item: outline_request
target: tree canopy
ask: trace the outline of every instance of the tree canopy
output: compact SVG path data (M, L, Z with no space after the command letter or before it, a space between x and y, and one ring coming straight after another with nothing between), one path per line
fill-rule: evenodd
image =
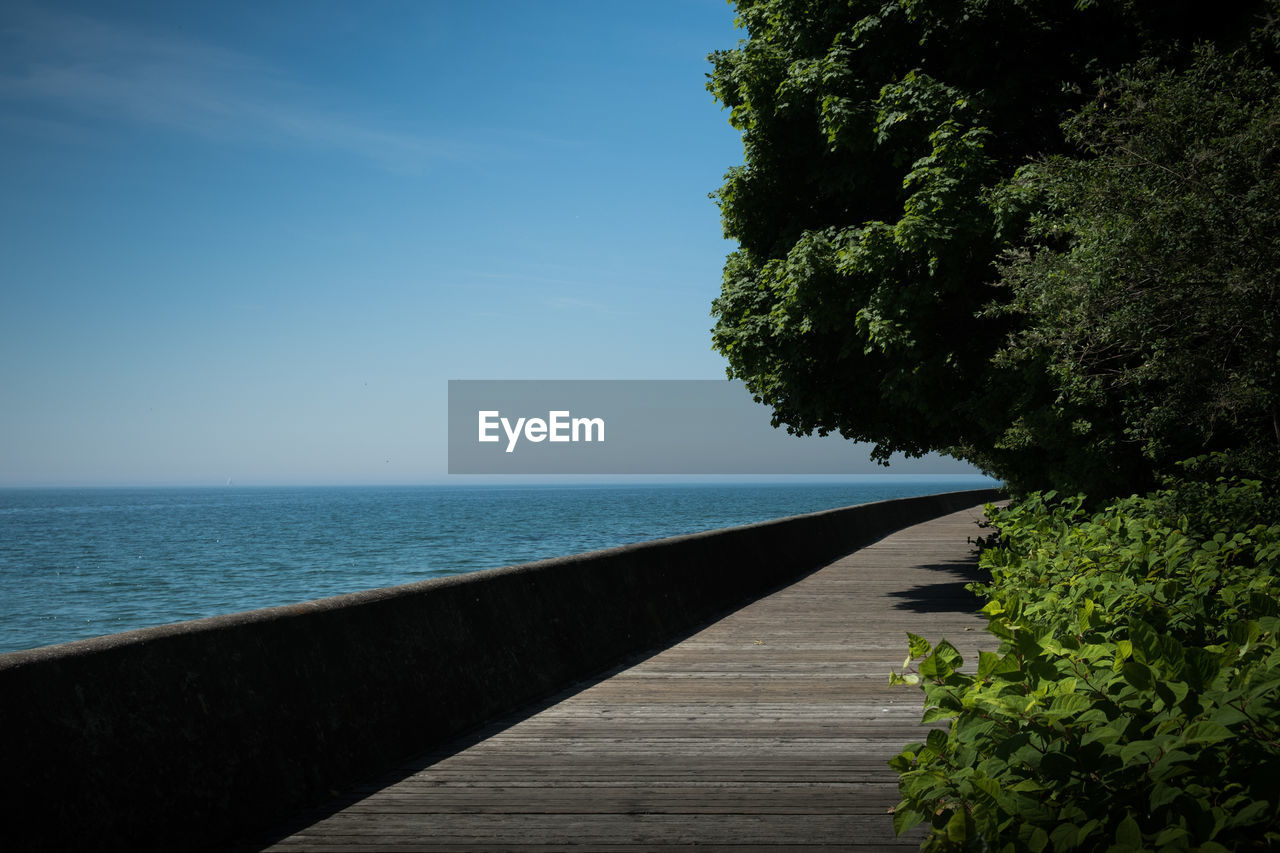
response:
M1142 489L1181 458L1226 449L1253 472L1274 471L1277 425L1276 267L1280 265L1276 163L1280 140L1275 62L1274 0L1218 4L1211 20L1193 3L948 0L738 0L739 22L748 33L737 49L713 54L708 86L742 134L746 163L730 170L718 195L725 231L739 246L726 262L721 296L713 304L713 344L754 395L773 408L775 425L874 442L876 458L941 450L972 461L1018 488L1060 487L1108 495Z

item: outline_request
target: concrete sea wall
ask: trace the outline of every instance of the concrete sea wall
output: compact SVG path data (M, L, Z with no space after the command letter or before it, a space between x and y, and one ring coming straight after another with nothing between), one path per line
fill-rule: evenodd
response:
M999 497L988 489L874 503L292 605L157 627L0 656L0 799L7 818L1 836L13 850L164 850L217 848L422 751L651 649L894 530Z

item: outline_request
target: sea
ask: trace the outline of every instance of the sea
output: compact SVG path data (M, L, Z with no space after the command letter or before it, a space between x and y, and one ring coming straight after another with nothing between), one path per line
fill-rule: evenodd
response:
M983 477L920 478L900 475L833 482L273 487L0 489L0 654L162 624L292 603L884 499L991 486Z

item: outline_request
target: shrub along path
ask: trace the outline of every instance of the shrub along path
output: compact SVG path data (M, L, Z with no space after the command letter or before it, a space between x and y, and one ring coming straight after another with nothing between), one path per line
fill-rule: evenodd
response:
M922 740L922 694L917 687L889 687L889 671L902 668L909 631L954 642L970 669L979 649L997 646L964 583L974 577L980 506L901 530L713 623L683 641L440 751L424 755L278 833L272 851L541 851L576 846L595 851L633 851L694 846L741 851L912 849L922 836L895 839L890 810L898 801L897 775L885 763L908 742Z

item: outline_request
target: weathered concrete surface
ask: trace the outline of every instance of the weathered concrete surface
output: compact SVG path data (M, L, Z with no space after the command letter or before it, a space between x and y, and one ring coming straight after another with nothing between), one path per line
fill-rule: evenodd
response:
M993 491L974 491L882 502L300 604L148 629L0 656L0 798L9 817L5 832L28 850L193 850L244 833L503 714L610 667L630 654L659 645L754 597L901 527L997 497Z

